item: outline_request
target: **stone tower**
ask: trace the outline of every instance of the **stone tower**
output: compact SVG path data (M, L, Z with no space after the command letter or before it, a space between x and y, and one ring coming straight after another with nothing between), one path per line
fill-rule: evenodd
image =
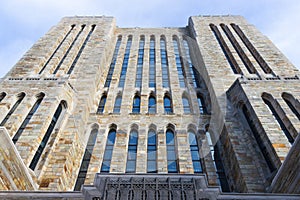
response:
M65 17L44 36L29 50L0 82L0 106L1 158L0 190L30 190L37 196L43 194L32 191L82 191L82 196L75 192L73 198L112 199L128 198L133 199L217 199L230 198L234 194L244 198L252 198L255 192L257 198L299 198L300 189L299 156L300 105L298 100L300 96L299 72L273 44L253 26L240 16L190 16L187 27L167 28L118 28L113 17Z

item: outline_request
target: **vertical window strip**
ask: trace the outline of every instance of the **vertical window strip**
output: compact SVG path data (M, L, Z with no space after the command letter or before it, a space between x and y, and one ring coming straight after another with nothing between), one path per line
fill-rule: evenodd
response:
M295 105L292 103L293 102L289 100L292 99L295 104L298 104L299 107L300 106L298 100L297 100L290 94L284 93L283 92L282 97L290 109L298 119L299 121L300 119L300 114L297 109L296 107L297 105Z
M116 98L114 108L113 113L120 113L122 100L122 96L120 95L119 94Z
M197 95L197 99L199 108L200 114L204 114L207 113L207 112L203 99L200 95Z
M124 88L126 76L128 64L129 60L130 52L132 42L132 38L133 37L129 36L127 41L124 57L121 71L119 81L119 87L120 87Z
M74 45L77 40L83 31L86 26L87 25L83 25L82 24L81 29L78 33L75 38L72 42L68 49L61 60L60 61L53 73L54 74L56 74L60 68L62 64L70 52Z
M276 170L276 168L271 158L270 154L267 149L263 141L263 140L260 135L261 135L258 131L256 127L255 128L255 123L252 118L249 111L246 107L247 106L243 105L242 110L245 118L253 134L254 138L255 138L258 145L264 157L268 167L271 173L272 172Z
M162 82L163 88L168 88L169 86L169 78L168 63L168 59L166 47L166 42L164 38L161 38L160 43L161 59L162 75Z
M266 62L259 53L250 41L243 32L238 25L234 24L231 24L232 27L241 39L250 52L256 60L261 67L263 71L267 74L274 74L271 69Z
M15 143L16 143L20 137L22 133L26 127L27 125L30 121L32 117L39 107L45 95L43 94L41 94L29 112L25 119L22 123L20 127L14 136L12 140L14 144Z
M181 88L187 87L185 85L184 71L182 66L182 62L180 54L178 41L175 39L173 39L174 52L175 56L175 60L178 74L179 84Z
M129 137L128 148L127 158L126 169L126 173L134 173L136 170L136 164L137 154L138 136L138 132L136 130L132 130L130 133Z
M272 114L274 118L278 123L282 131L285 135L290 143L291 144L293 144L294 140L294 139L287 128L282 120L274 107L270 101L265 98L263 98L264 103L266 104ZM276 101L275 99L272 101Z
M116 62L119 50L121 43L122 38L119 36L115 46L115 48L112 60L110 66L106 80L104 87L110 87L110 85L112 78Z
M62 112L64 108L63 107L62 103L60 103L53 116L50 124L39 146L29 166L30 169L34 170L43 152L54 129L58 120L60 119L61 115Z
M133 113L140 113L140 100L141 102L140 96L136 95L133 100L132 114Z
M136 72L136 78L135 87L141 87L142 85L142 80L143 66L144 52L145 38L143 37L140 38L138 53L137 67Z
M79 173L75 184L74 191L80 191L81 187L84 183L87 173L89 165L93 151L97 136L98 132L98 130L97 129L93 129L89 137L88 141L81 164L79 171Z
M148 113L154 114L155 112L156 114L156 98L155 97L151 95L149 98L148 103Z
M0 102L6 97L6 93L4 92L3 91L0 95Z
M257 72L251 61L249 59L246 54L243 50L242 48L237 41L228 27L228 26L227 26L223 24L220 25L223 30L232 44L234 48L240 57L242 61L247 69L249 73L253 74L257 74Z
M203 172L202 168L201 159L199 151L198 143L195 134L193 132L189 131L188 134L189 143L190 147L190 151L193 165L194 171L194 173L201 173Z
M80 49L77 54L74 60L71 65L71 66L68 71L67 74L71 74L74 69L75 65L77 64L78 60L80 57L84 49L92 34L96 26L97 25L92 25L91 29L82 45L81 45Z
M47 61L43 66L39 73L40 74L42 74L46 67L57 52L68 37L70 34L74 29L75 25L72 25L71 28L60 43L52 54Z
M166 137L167 155L167 163L168 173L178 173L178 162L175 147L176 149L175 142L174 133L169 128L166 133Z
M106 101L107 97L107 96L105 93L101 98L97 111L97 113L103 113L104 111Z
M185 53L187 61L189 66L190 72L192 79L193 84L195 88L199 88L200 86L200 81L198 75L198 73L196 69L192 63L190 55L190 51L188 43L186 39L184 39L183 42L186 54Z
M114 147L116 136L116 130L112 129L109 132L108 136L104 153L103 160L101 168L101 172L109 173L110 169L111 161Z
M150 130L148 133L147 151L147 173L157 173L157 139L156 132L154 130Z
M229 48L224 39L219 30L214 24L210 24L210 27L214 34L225 56L228 62L229 63L232 70L235 74L243 74L243 73L234 57L231 52Z
M6 116L2 121L0 124L0 126L4 126L6 122L7 122L10 117L15 111L18 107L24 98L25 97L25 93L22 93L18 95L18 99L11 109L10 110Z
M156 62L155 45L155 38L153 37L151 37L150 42L149 59L149 87L154 87L155 89L156 85Z

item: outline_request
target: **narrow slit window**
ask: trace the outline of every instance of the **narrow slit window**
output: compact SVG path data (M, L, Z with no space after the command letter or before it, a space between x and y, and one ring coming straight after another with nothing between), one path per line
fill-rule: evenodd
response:
M129 36L127 42L124 56L123 61L122 67L119 80L119 87L123 88L125 84L126 76L128 65L130 52L132 41L132 36Z
M148 113L154 114L155 112L156 114L156 100L155 96L151 95L149 98L148 107Z
M107 76L106 81L104 87L110 87L110 85L112 78L115 66L117 59L118 54L121 43L122 38L123 37L119 36L115 46L115 50L114 51L112 60L110 66Z
M175 57L175 61L178 75L179 83L180 87L182 88L186 87L185 84L185 79L184 75L185 76L183 68L182 61L179 48L179 44L177 40L178 39L173 38L173 44Z
M87 173L89 165L93 151L97 136L98 132L98 130L97 129L93 129L90 134L88 141L83 158L81 164L79 171L79 173L75 184L74 191L79 191L84 183Z
M133 113L140 113L140 100L141 102L140 96L137 95L136 94L133 100L132 114Z
M137 150L138 142L138 132L135 130L133 130L130 132L128 146L127 158L126 169L126 173L135 173L136 169Z
M168 173L178 173L178 161L176 152L175 139L174 134L172 130L168 129L166 133L166 137L167 155L167 165Z
M115 101L113 113L120 113L122 100L122 96L120 95L118 96L117 96Z
M194 171L194 173L202 173L202 169L201 158L200 156L198 144L196 136L192 131L189 131L188 134L189 143L190 147L190 151L193 165Z
M169 74L168 63L168 59L166 47L166 42L164 38L161 38L160 41L160 46L161 60L162 76L162 82L163 88L168 88L169 86Z
M197 98L199 108L200 114L206 114L207 112L204 102L203 98L198 93Z
M105 106L106 102L107 96L105 93L101 98L101 100L100 100L98 108L97 113L103 113L104 111Z
M30 121L32 117L39 107L45 95L45 94L42 93L38 95L38 99L37 100L29 112L25 119L22 123L20 127L14 136L12 140L14 144L15 143L16 143L20 137L22 133L26 127L27 125Z
M153 35L150 39L150 43L149 56L149 87L151 87L155 88L156 86L156 62L155 45L155 39Z
M53 116L50 124L39 146L29 166L30 169L34 170L43 152L53 131L56 126L57 122L59 121L63 114L66 107L62 101L57 108L54 115Z
M190 103L188 98L186 97L182 97L183 110L185 114L190 114L191 112Z
M172 114L173 112L172 102L171 98L167 95L165 95L164 100L164 110L166 114Z
M114 147L116 136L116 131L115 129L111 129L108 135L108 136L107 140L104 154L103 159L102 165L101 168L101 172L108 173L110 172L111 161Z
M291 94L285 93L284 94L283 92L282 97L290 109L298 119L299 121L300 119L300 113L298 111L297 107L300 108L300 105L298 100L294 98Z
M24 98L25 97L25 93L22 93L18 95L18 99L14 105L12 107L6 116L1 123L0 126L4 126L6 122L7 122L10 117L15 111L18 107Z
M135 87L140 87L138 88L142 87L142 80L143 68L144 52L145 38L142 36L141 36L139 44L138 55L137 65L136 74L136 78Z
M7 93L3 92L0 94L0 102L5 98L6 94Z

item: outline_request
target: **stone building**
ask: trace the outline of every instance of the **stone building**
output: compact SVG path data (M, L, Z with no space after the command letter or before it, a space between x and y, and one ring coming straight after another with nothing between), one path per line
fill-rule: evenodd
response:
M274 45L252 25L241 16L190 16L187 27L155 28L119 28L113 17L97 16L91 17L65 17L44 36L39 39L0 82L0 118L1 146L0 197L32 199L169 199L299 199L300 187L300 140L297 136L300 128L300 73Z

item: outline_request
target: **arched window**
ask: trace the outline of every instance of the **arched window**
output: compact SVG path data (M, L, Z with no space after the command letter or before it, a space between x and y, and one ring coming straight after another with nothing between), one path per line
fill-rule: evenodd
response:
M130 52L132 41L132 36L130 36L132 35L128 36L128 38L125 51L124 56L122 67L119 80L119 87L122 87L123 88L125 84L125 82L127 70L129 59Z
M168 59L166 47L166 42L164 37L161 37L160 42L161 59L162 75L162 84L164 88L168 88L169 86L169 76L168 63Z
M0 126L4 126L4 125L8 120L10 117L14 112L17 108L24 98L25 97L25 93L20 93L17 97L18 99L11 109L10 110L6 116L1 123Z
M116 131L115 129L111 129L109 132L107 140L104 154L103 159L102 165L101 168L101 172L104 172L109 173L110 169L111 162L113 151L114 146L116 137Z
M300 119L300 113L298 111L299 107L300 109L300 105L298 100L294 98L294 96L288 93L284 92L282 95L282 97L286 103L289 107L290 109L295 115L298 119L299 121ZM298 109L297 108L298 106Z
M6 94L7 93L3 92L0 94L0 102L5 98Z
M83 158L81 164L78 176L75 184L74 191L79 191L84 183L88 169L91 157L93 151L97 136L98 132L98 129L93 129L90 134L88 141Z
M16 143L24 130L32 117L40 105L40 104L42 101L45 95L44 93L40 93L37 97L37 99L35 103L31 109L23 122L18 130L14 136L12 140L15 144Z
M150 95L149 97L148 106L148 113L149 113L153 114L156 113L156 99L154 95Z
M153 36L151 36L150 41L149 58L149 87L156 87L156 60L155 56L156 58L155 49L155 37Z
M137 154L138 136L138 132L136 130L132 130L130 133L129 137L128 148L127 158L126 169L126 173L134 173L136 170L136 164Z
M54 128L57 127L57 123L63 116L65 109L66 111L67 106L65 101L61 101L61 102L57 108L53 116L50 124L39 146L29 166L30 169L34 170L47 144L52 132L53 132Z
M200 114L206 114L207 112L204 102L204 101L201 95L198 94L197 97L198 104L199 108Z
M114 106L114 108L113 112L116 113L120 113L121 106L122 100L122 96L120 95L119 94L116 98Z
M110 66L106 80L104 87L109 87L111 82L115 66L119 50L121 44L122 36L119 36L115 46L115 48L112 60Z
M181 58L179 48L179 44L177 38L178 37L173 37L173 43L175 58L176 65L178 74L179 84L181 88L184 88L185 87L184 72Z
M168 173L177 173L178 171L178 163L177 156L175 148L176 148L175 144L175 140L173 131L169 129L167 129L166 136L167 155L167 161L168 169Z
M269 151L268 151L262 138L260 133L258 131L255 125L255 123L252 118L250 113L245 104L243 104L242 109L243 114L253 134L254 138L255 138L258 145L264 157L270 171L272 172L276 170L276 168L271 158Z
M191 113L191 110L189 100L187 97L183 96L182 98L183 110L185 114L187 114Z
M281 129L286 136L288 140L291 144L294 142L294 139L289 131L283 121L280 117L277 111L271 102L272 100L275 103L281 108L277 101L276 101L271 95L263 93L262 98L264 102L268 107L272 114L274 118L278 123L280 125ZM265 97L269 97L268 99Z
M183 46L184 44L186 58L189 66L190 72L192 78L193 84L195 88L198 87L199 89L200 85L199 74L198 72L192 63L190 55L190 51L188 43L186 39L183 40Z
M132 114L133 113L140 113L140 96L136 95L135 96L133 100Z
M173 113L172 102L171 97L170 99L169 95L165 95L164 100L164 110L166 114L170 114Z
M136 75L135 87L140 87L142 86L142 82L143 66L144 52L145 38L146 37L142 36L140 38L138 54L137 66Z
M148 133L147 151L147 173L156 173L157 171L157 140L156 133L155 131L151 129Z
M188 132L188 136L190 147L190 151L193 164L194 172L195 173L202 173L202 169L201 160L200 156L199 151L198 143L195 135L194 132L190 131Z
M106 93L105 95L104 93L103 96L101 98L98 108L97 113L103 113L104 111L106 101L107 97Z

